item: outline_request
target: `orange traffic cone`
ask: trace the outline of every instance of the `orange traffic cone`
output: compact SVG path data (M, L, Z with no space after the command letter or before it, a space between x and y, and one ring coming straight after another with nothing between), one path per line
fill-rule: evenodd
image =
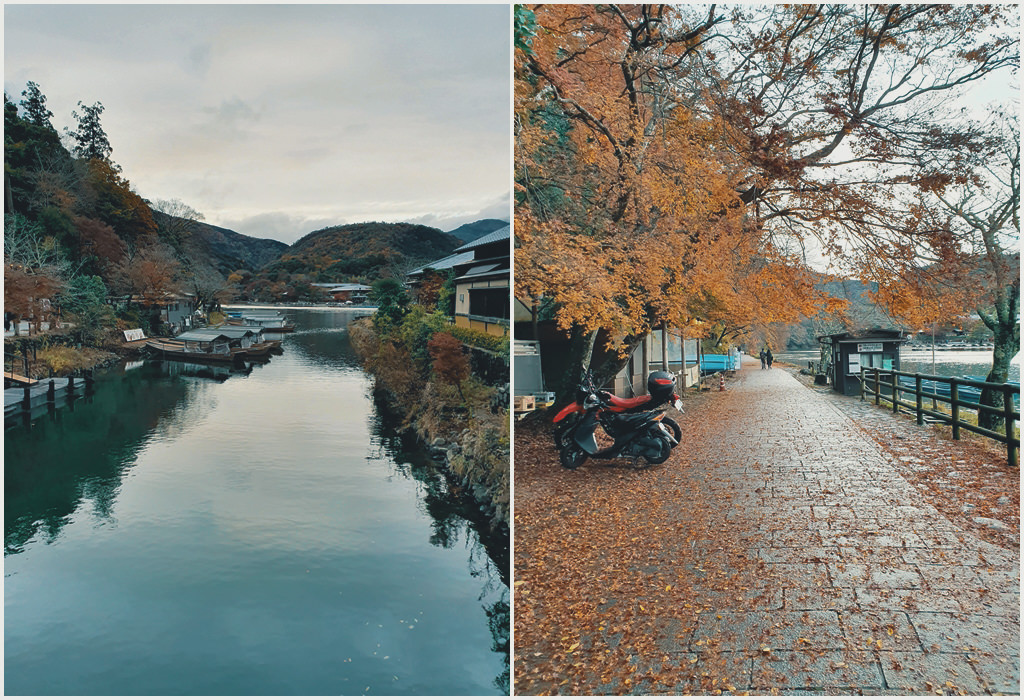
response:
M724 375L723 373L720 377L720 391L724 391L725 389L724 379Z

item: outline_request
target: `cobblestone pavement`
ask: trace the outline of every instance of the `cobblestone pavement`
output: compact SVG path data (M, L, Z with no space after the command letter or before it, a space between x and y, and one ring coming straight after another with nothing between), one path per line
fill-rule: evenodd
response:
M783 369L762 370L750 363L730 382L718 428L727 436L714 446L715 476L707 485L732 507L721 518L766 566L765 585L753 605L729 605L727 600L702 615L696 629L664 637L663 651L700 662L705 640L718 639L718 656L729 660L731 685L738 691L776 691L786 694L1019 694L1019 553L984 542L950 522L924 500L879 446L827 397L806 388Z

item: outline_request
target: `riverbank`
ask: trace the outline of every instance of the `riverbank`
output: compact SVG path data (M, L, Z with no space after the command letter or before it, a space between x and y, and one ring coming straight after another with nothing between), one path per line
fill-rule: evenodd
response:
M124 359L141 355L141 346L112 342L103 342L92 346L74 343L69 335L57 332L48 332L40 335L6 337L4 342L5 358L5 370L13 369L14 373L25 375L27 357L27 375L33 378L74 376L108 367Z
M496 405L495 397L501 392L471 379L461 383L457 389L420 374L408 349L390 342L381 342L369 318L355 320L348 326L353 347L386 395L392 408L403 412L406 427L414 431L430 449L432 453L485 510L494 526L508 527L510 522L510 419L507 411Z

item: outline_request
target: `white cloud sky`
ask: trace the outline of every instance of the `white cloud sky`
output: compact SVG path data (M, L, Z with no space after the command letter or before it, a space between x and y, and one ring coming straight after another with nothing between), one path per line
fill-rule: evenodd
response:
M251 235L291 242L319 227L364 221L415 221L447 230L483 217L510 217L510 9L505 5L14 5L4 6L4 90L18 103L28 80L39 83L58 130L74 125L71 113L79 103L103 103L102 123L114 149L112 156L139 194L150 199L180 199L206 216L207 222Z

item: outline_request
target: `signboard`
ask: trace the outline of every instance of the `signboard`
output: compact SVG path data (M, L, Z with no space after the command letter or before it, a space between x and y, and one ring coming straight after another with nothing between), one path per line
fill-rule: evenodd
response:
M131 342L145 339L145 335L141 329L132 329L123 331L126 342Z
M851 353L848 357L848 374L859 374L860 370L860 353Z
M858 343L857 348L859 353L876 352L882 352L883 348L883 343Z

